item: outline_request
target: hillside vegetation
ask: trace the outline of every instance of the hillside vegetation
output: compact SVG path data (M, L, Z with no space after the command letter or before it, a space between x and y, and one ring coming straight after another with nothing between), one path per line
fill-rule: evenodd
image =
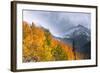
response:
M53 37L49 31L41 27L39 27L35 26L35 25L34 23L30 24L24 21L23 22L23 43L22 41L23 47L23 62L36 62L51 61L55 61L70 60L74 60L75 58L74 53L71 46L60 41L54 38Z

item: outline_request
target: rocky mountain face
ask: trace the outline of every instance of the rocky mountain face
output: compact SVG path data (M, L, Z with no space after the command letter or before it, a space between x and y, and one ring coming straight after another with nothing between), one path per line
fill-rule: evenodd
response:
M76 52L81 53L83 53L85 55L86 53L86 56L84 56L84 59L90 59L91 51L91 34L89 29L81 25L79 25L74 27L73 27L67 31L63 37L56 37L57 39L66 43L72 45Z

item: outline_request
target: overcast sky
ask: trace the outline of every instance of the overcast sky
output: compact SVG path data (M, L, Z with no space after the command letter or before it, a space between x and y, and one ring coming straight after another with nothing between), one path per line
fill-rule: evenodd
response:
M80 25L79 24L84 26L90 29L91 21L91 14L89 13L82 13L68 12L56 12L52 11L54 12L50 11L32 11L26 10L28 11L24 10L23 13L23 21L26 21L31 24L33 22L37 25L35 26L40 26L44 27L44 28L49 30L51 33L53 35L58 37L59 36L64 35L64 32L65 34L68 30L69 29L74 26Z

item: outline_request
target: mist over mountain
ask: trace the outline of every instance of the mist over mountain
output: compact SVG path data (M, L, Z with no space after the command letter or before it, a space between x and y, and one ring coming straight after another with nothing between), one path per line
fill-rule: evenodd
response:
M70 29L74 29L73 28L78 26L79 24L89 29L91 29L90 24L91 26L91 13L87 13L75 12L59 11L48 11L34 10L32 11L28 10L24 10L23 13L23 20L26 21L31 24L33 22L34 22L36 26L40 26L44 27L44 28L49 30L52 35L58 37L62 37L68 33Z

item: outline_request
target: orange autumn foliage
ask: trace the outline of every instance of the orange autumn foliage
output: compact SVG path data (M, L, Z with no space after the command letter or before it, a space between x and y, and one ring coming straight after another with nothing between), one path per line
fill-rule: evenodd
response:
M35 25L34 23L30 24L24 21L23 22L23 62L36 62L45 61L49 61L64 60L74 60L75 58L73 50L72 52L72 47L70 45L66 44L61 41L56 40L58 39L53 38L49 31L41 27L35 26Z

